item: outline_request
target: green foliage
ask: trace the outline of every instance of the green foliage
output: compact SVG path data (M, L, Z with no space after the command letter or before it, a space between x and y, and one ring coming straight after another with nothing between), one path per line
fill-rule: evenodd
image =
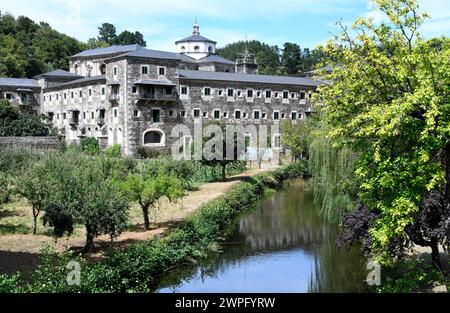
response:
M119 144L114 144L114 145L108 148L107 148L105 152L108 157L113 158L119 158L121 155L121 145Z
M315 49L311 51L310 49L306 48L302 50L296 43L284 43L284 50L280 50L278 46L272 46L255 40L247 42L241 41L226 45L225 47L217 50L218 55L231 60L235 60L238 58L238 54L243 53L246 49L248 47L249 52L255 55L258 66L258 71L260 74L275 75L295 75L293 76L304 75L305 70L306 71L314 70L319 63L319 62L323 60L324 54L323 49Z
M446 280L442 273L438 271L435 267L420 260L410 260L399 262L393 265L383 267L382 276L382 284L377 289L378 292L383 293L405 293L426 292L433 288L433 285L437 283L442 284L446 284L450 287L450 281Z
M50 130L48 126L43 123L38 116L29 114L21 113L19 109L10 105L10 103L6 100L0 100L0 136L47 136L50 134Z
M89 265L77 258L72 254L63 254L45 253L43 265L35 273L30 284L25 287L26 292L72 292L95 293L118 292L148 292L157 287L158 280L161 274L173 267L182 263L188 258L197 258L204 257L228 226L240 213L252 207L263 194L266 186L264 182L269 180L280 186L283 179L288 178L294 178L297 174L306 172L306 163L303 162L279 169L272 173L266 173L235 186L224 196L206 204L188 218L186 222L178 228L172 230L163 237L136 244L119 251L111 251L104 260ZM69 286L66 282L68 271L65 267L72 260L78 261L82 265L81 272L81 286ZM10 276L0 276L0 287L3 292L16 292L23 282L18 277Z
M42 22L38 24L26 17L22 16L15 18L9 14L0 14L0 76L5 77L32 77L41 73L60 68L60 69L69 70L67 60L69 56L73 55L85 49L85 45L75 39L54 30L46 23Z
M20 286L21 282L21 277L19 274L11 275L6 275L0 274L0 294L5 293L23 293L25 290Z
M100 147L98 139L97 139L93 137L87 137L89 138L85 138L81 139L80 143L82 151L90 155L98 155L100 152Z
M334 69L333 73L325 77L335 82L320 88L326 122L330 127L327 134L332 141L341 140L357 155L354 172L358 176L361 200L368 208L380 211L370 230L372 251L380 257L389 257L390 246L404 241L408 236L405 230L414 223L414 219L419 213L420 205L427 195L434 190L443 190L447 195L450 189L450 168L445 160L449 158L450 124L449 87L450 73L446 70L450 64L450 39L442 38L427 42L419 35L418 30L428 16L419 13L417 0L376 0L375 4L388 20L378 26L369 20L358 19L354 25L352 34L344 28L342 33L326 46L325 50ZM430 241L438 240L430 237Z
M142 46L146 46L146 42L143 36L139 31L133 32L126 30L121 33L118 36L116 28L113 24L107 23L103 23L99 28L98 26L99 34L97 40L99 43L103 43L107 45L125 45L138 44ZM95 39L91 39L89 43L93 44Z
M307 151L308 147L308 141L311 131L312 126L310 120L300 121L295 124L288 120L282 122L281 126L282 134L283 134L281 138L283 146L289 147L292 152L294 159L302 158L306 156Z

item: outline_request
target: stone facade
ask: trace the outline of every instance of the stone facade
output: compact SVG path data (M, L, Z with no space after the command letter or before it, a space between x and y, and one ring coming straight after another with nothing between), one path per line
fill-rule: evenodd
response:
M17 148L35 150L54 150L58 149L60 145L60 141L58 137L0 137L0 150L7 149L12 149Z
M199 59L190 58L186 53L174 53L146 49L135 45L132 46L116 46L85 51L70 58L71 73L59 70L37 76L33 104L59 132L68 143L76 143L86 137L98 138L102 147L120 144L124 155L135 156L140 149L153 150L169 149L178 138L170 137L173 127L183 124L192 130L196 123L204 124L213 120L222 120L229 124L242 125L278 125L284 120L295 122L300 119L304 119L311 109L308 95L321 84L309 78L287 77L256 75L256 63L247 58L244 63L240 62L236 63L213 54ZM178 42L178 46L192 40L199 44L204 39L205 46L214 42L195 33L186 39ZM7 88L2 89L1 98Z

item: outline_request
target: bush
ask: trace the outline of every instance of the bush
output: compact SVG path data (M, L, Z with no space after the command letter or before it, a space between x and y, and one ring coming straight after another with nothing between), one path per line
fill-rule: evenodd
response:
M83 138L80 143L81 145L82 151L90 155L98 155L100 151L100 147L99 143L97 139L92 137L88 137L90 138Z
M19 274L14 274L16 275L0 275L0 294L5 293L21 293L25 290L21 287L20 288L21 278Z
M106 155L111 158L117 158L121 157L121 145L117 144L114 145L106 149Z

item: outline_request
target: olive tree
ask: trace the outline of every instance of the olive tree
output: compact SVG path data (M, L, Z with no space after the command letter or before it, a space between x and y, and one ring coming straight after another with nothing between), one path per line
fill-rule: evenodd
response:
M163 174L159 174L155 176L146 177L145 173L136 174L130 175L122 185L123 190L128 196L130 200L138 202L142 210L145 230L150 230L150 223L149 216L150 210L160 198L166 197L171 201L179 198L184 195L184 189L181 180L173 176L168 176Z

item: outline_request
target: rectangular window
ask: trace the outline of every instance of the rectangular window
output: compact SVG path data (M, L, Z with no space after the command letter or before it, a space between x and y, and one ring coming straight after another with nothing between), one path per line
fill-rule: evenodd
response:
M219 90L219 96L222 96L223 94L223 90Z
M220 119L220 110L214 110L213 117L214 115L214 119Z
M86 119L86 112L83 112L83 119Z
M166 74L166 68L164 67L159 67L158 70L158 74L161 76L165 76Z
M235 114L233 115L235 115L235 119L241 119L241 111L239 110L235 110Z
M148 66L142 66L141 71L141 72L143 75L147 75L149 71L149 70Z
M64 100L68 99L67 98L66 93L62 94L64 95Z
M227 118L228 116L228 112L224 112L223 115L224 118Z
M296 95L295 93L292 93L291 96L292 99L295 99Z
M207 118L208 116L208 112L203 112L203 118Z
M237 91L237 96L240 97L242 96L242 91L240 90Z
M174 110L169 110L169 117L172 117L174 112L172 111Z
M297 120L297 112L292 112L291 115L291 120Z
M275 136L274 134L274 148L280 148L281 146L281 136L280 134L276 134Z
M284 91L283 94L283 99L288 99L289 97L289 92L288 91Z
M139 110L135 110L133 111L134 113L134 117L137 117L135 118L139 117Z
M21 95L21 101L22 103L26 103L27 102L27 98L28 98L27 94L23 93Z
M135 86L132 87L132 92L133 94L137 93L137 87Z
M200 116L200 110L199 109L195 109L194 108L193 113L194 118L199 118Z
M249 89L248 91L247 89L247 97L249 98L253 98L253 90Z
M181 86L181 95L186 95L188 94L188 90L187 86Z
M228 97L233 97L234 95L234 89L228 89L227 92Z
M91 95L92 97L92 89L89 89L88 93L90 97Z
M105 87L102 87L102 95L106 95L105 94L106 90L105 92Z
M82 91L80 89L79 94L80 99L82 96Z
M267 90L265 93L265 97L267 98L271 98L272 95L270 90Z
M265 112L262 113L262 118L265 119L267 118L267 113Z
M52 95L49 96L49 101L52 101Z
M58 121L59 119L59 113L57 113L57 117L56 117Z
M285 119L286 118L286 114L284 113L282 113L281 116L282 119Z
M180 114L181 117L184 118L186 117L186 112L185 111L181 111Z
M209 87L205 87L204 90L204 96L211 96L211 89Z
M255 118L253 119L260 119L260 111L254 111L253 117Z
M273 114L273 119L275 120L279 120L280 118L280 113L278 111L274 111Z
M91 119L94 119L94 114L96 113L92 112L91 113Z
M117 67L113 67L113 75L116 76L117 74Z
M304 100L306 97L306 93L303 91L301 91L300 94L300 100Z
M114 118L117 118L118 114L118 110L116 109L114 109L113 113L114 111Z
M56 100L59 100L59 94L56 94Z
M152 119L153 123L160 123L161 119L160 118L160 110L158 109L153 109L152 112Z
M66 113L64 111L63 116L63 120L66 120Z
M71 99L75 98L74 97L74 92L72 90L71 95Z

